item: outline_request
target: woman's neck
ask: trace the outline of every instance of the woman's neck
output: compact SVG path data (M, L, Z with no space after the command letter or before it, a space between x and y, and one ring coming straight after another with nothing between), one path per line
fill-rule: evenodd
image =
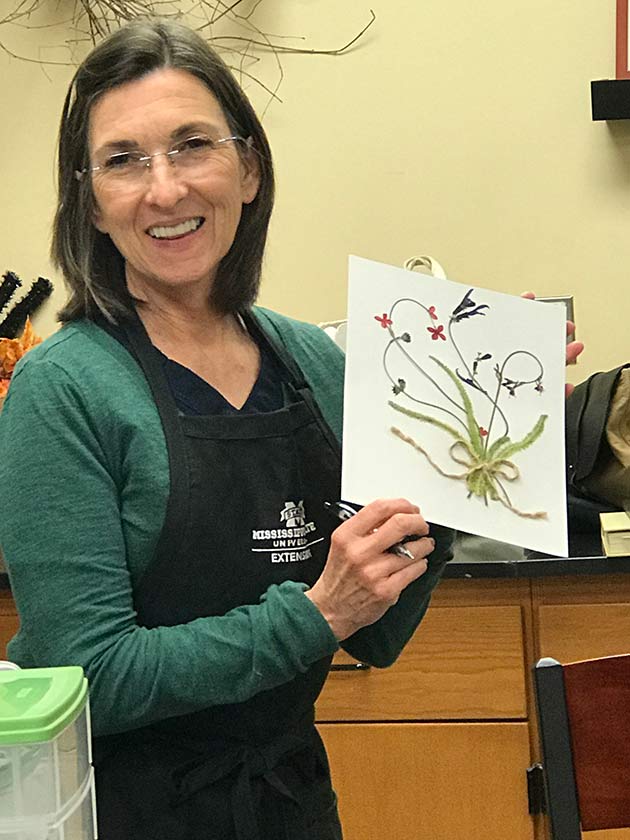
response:
M127 284L130 292L136 301L137 312L154 344L161 348L162 343L177 344L211 344L234 333L236 323L232 316L216 311L211 304L209 284L161 285L157 282L148 283L127 268Z
M241 331L240 324L232 315L214 312L208 302L203 306L180 305L182 306L143 302L137 305L137 311L153 343L162 349L162 344L180 346L201 346L208 347L222 343Z
M217 313L211 305L207 296L159 294L152 289L150 294L143 294L129 288L137 301L137 312L153 344L169 358L190 369L220 392L235 407L240 408L246 400L257 378L260 365L260 356L257 346L238 317L232 314Z

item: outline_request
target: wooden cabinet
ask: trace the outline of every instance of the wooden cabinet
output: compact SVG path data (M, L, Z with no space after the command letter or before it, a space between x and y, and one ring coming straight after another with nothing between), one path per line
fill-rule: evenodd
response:
M426 617L392 668L332 672L317 705L318 726L327 747L347 840L545 840L544 820L528 815L526 769L540 758L530 669L542 655L565 661L629 652L630 644L630 574L524 579L448 579L440 583ZM0 590L0 659L6 656L5 646L18 627L18 619L9 592ZM583 840L630 840L630 830L586 833ZM339 653L334 662L345 666L353 661Z
M317 707L318 721L354 720L397 720L526 718L522 614L520 605L445 607L434 605L393 668L351 672L341 671L331 673ZM334 662L345 663L353 661L341 653Z
M544 605L539 607L540 651L542 656L552 656L559 661L566 662L589 658L626 653L630 650L630 605L622 603L608 604L570 604Z
M503 840L545 840L545 819L529 816L525 770L540 758L531 675L532 666L543 655L566 661L628 652L630 648L630 575L572 576L523 580L490 579L480 580L452 579L441 582L425 619L394 667L382 670L332 672L317 707L318 726L328 748L346 840ZM630 840L630 830L585 833L583 840ZM340 654L335 661L344 664L352 660Z
M537 643L537 657L549 656L563 662L626 653L630 652L630 575L608 575L595 578L557 578L532 580L533 603L538 634ZM630 828L617 830L590 832L583 835L585 840L630 840Z
M439 723L322 724L320 730L328 751L344 829L344 840L507 840L533 840L533 825L527 811L526 779L522 768L529 764L529 741L527 723Z
M7 659L6 646L9 640L14 636L17 631L19 623L14 603L8 590L0 590L0 659Z
M506 840L534 840L534 825L528 813L525 769L531 764L528 718L526 651L531 650L530 601L528 581L444 581L436 592L427 616L393 667L382 670L332 672L317 706L317 720L329 753L346 840ZM344 665L352 660L341 653L334 662Z

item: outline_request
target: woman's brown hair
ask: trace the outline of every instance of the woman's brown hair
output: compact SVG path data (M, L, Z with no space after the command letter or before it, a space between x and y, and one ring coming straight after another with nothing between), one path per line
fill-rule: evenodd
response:
M260 177L259 189L253 202L243 205L241 218L231 249L219 265L211 293L211 303L216 310L224 313L240 311L251 305L257 297L269 221L274 201L274 175L270 148L264 131L248 99L224 62L200 35L182 24L171 21L146 19L134 21L119 29L94 48L77 70L66 96L60 126L58 149L58 203L54 221L51 254L55 265L62 271L70 292L70 298L59 314L61 322L102 314L112 322L131 313L133 303L126 286L123 259L108 235L99 232L92 223L95 206L90 177L77 180L75 173L90 166L88 137L90 112L96 101L110 90L161 68L184 70L202 81L215 96L223 110L232 133L251 140L244 149L238 143L239 154L256 154Z

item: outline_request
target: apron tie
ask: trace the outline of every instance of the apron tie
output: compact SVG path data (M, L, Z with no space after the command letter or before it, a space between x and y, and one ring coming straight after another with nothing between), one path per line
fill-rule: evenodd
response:
M309 748L309 742L303 738L288 733L262 745L252 745L241 743L216 754L203 756L178 768L173 774L174 792L171 801L171 806L177 806L196 793L237 772L230 793L230 801L236 836L240 840L261 840L252 787L252 779L261 778L281 795L299 805L299 799L278 776L275 769L282 759ZM291 840L289 835L285 840Z

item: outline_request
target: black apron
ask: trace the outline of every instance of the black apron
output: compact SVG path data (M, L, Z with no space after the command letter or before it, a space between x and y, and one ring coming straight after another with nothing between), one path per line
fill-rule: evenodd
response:
M322 505L325 500L339 498L340 452L338 442L324 420L296 363L267 338L251 314L243 316L250 333L274 353L286 371L283 409L269 413L220 416L183 416L177 411L161 361L139 319L121 329L108 329L136 357L150 385L163 425L169 455L170 489L165 520L155 555L134 593L138 624L149 628L187 623L200 617L222 615L237 606L257 604L268 587L291 579L312 585L321 573L328 553L331 530L336 526ZM170 718L134 731L94 739L99 840L340 840L341 833L325 750L314 725L314 704L328 673L329 656L282 686L262 692L246 701Z

